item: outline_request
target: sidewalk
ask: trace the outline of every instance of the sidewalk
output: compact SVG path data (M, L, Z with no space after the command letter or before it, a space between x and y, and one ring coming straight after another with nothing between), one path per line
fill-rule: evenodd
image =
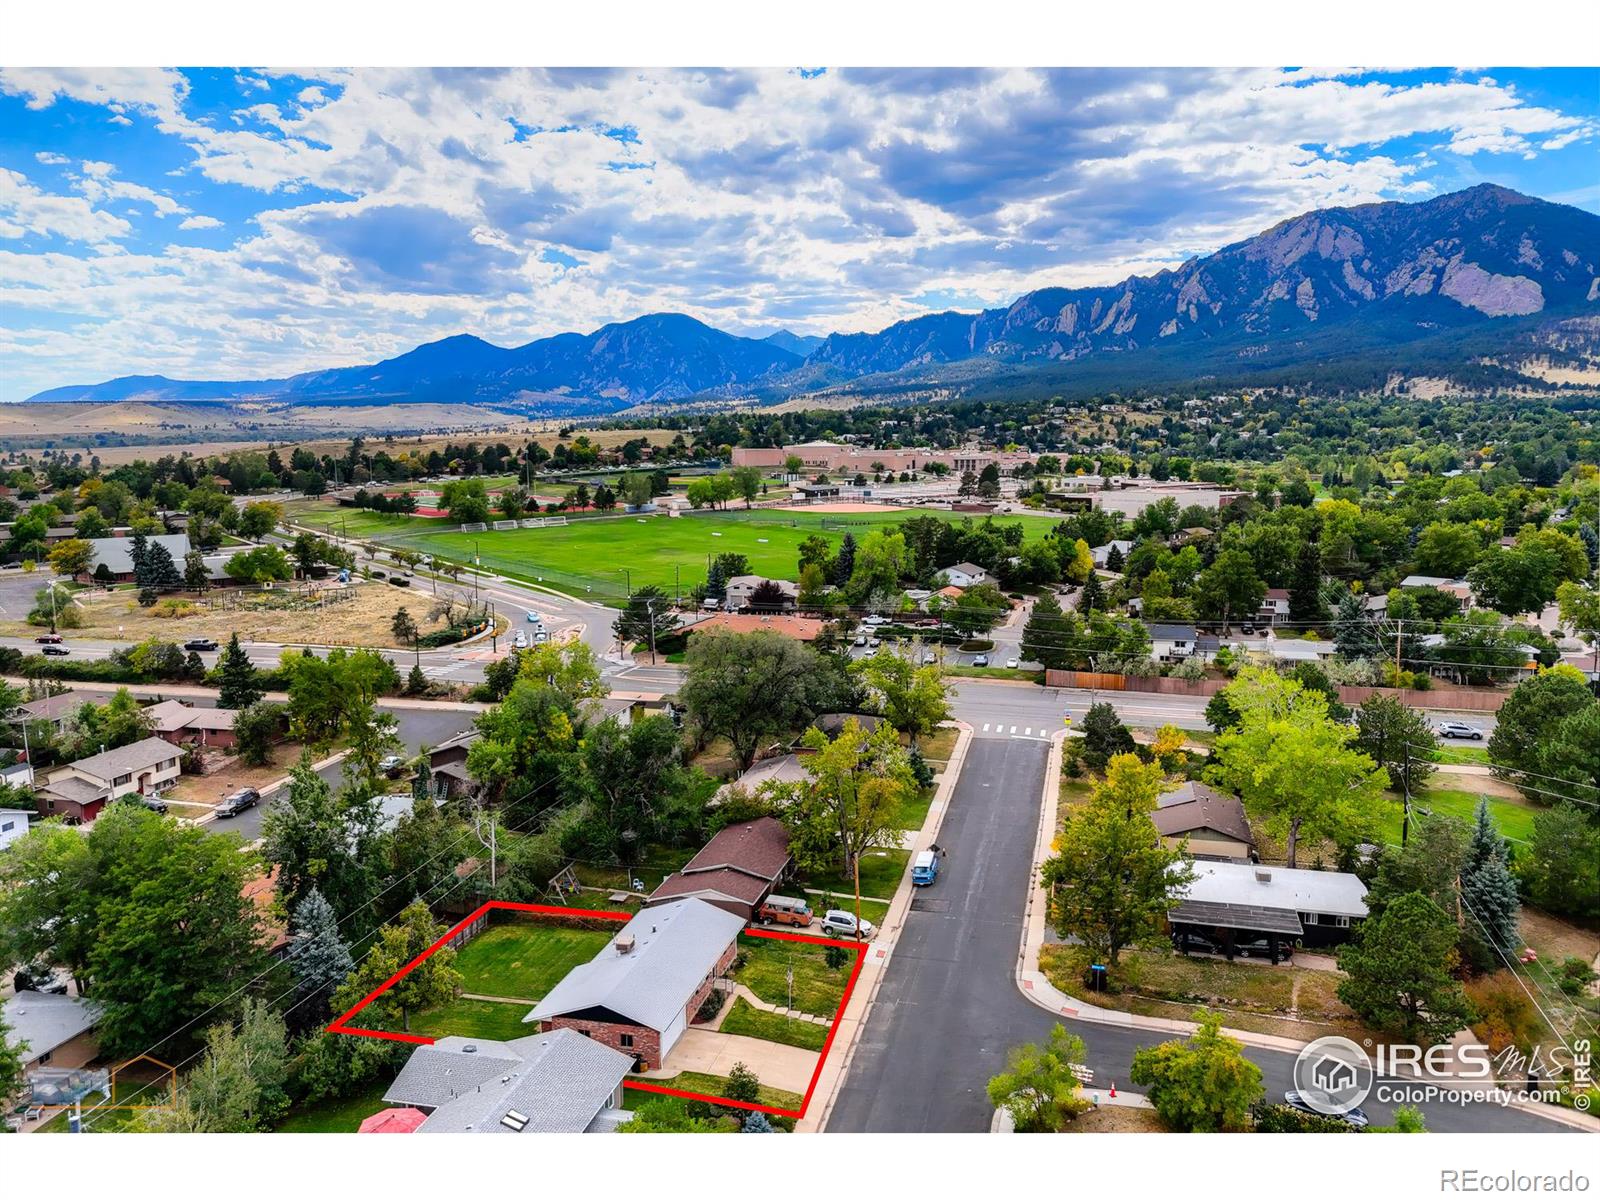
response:
M1181 1037L1193 1033L1197 1027L1193 1022L1139 1015L1103 1008L1060 991L1040 970L1040 951L1045 941L1047 918L1043 889L1034 885L1036 876L1031 875L1023 935L1015 976L1018 987L1029 1001L1049 1011L1080 1021L1162 1032ZM1067 730L1053 734L1045 778L1034 858L1035 873L1048 856L1056 828L1063 745ZM1224 1027L1221 1032L1248 1046L1298 1055L1307 1043L1295 1039ZM1600 1132L1600 1118L1553 1107L1529 1107L1525 1110L1552 1121L1592 1132ZM1451 1077L1445 1075L1438 1080L1448 1086Z
M880 987L893 951L895 939L908 914L913 890L910 877L911 855L876 939L867 946L861 974L836 1030L831 1052L827 1055L806 1116L797 1123L796 1132L820 1132L825 1129L844 1076L848 1072L865 1021ZM960 733L941 777L925 822L911 849L918 850L934 845L973 735L972 726L962 721L946 722Z

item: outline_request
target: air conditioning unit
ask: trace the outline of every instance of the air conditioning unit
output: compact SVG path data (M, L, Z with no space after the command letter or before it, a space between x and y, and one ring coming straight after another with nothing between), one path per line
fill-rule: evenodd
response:
M1272 879L1272 874L1270 870L1259 868L1254 872L1256 881L1263 884L1270 883Z
M635 939L633 935L629 934L622 934L617 937L614 942L618 955L625 955L631 953L635 947Z

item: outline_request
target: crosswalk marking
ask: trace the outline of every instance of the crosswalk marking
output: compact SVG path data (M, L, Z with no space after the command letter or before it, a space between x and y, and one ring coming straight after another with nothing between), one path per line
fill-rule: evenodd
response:
M981 730L986 733L990 731L991 727L991 723L985 722Z

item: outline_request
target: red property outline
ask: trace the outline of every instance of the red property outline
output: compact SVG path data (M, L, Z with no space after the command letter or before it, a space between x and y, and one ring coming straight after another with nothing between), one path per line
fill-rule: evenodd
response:
M801 1119L807 1111L843 1016L864 965L866 943L787 932L746 927L740 935L838 947L854 952L857 957L848 977L838 1009L831 1020L823 1048L798 1110L735 1100L625 1078L625 1088L714 1103L724 1108L736 1108ZM537 915L609 920L626 923L636 914L491 900L474 910L411 961L326 1027L329 1032L430 1046L437 1039L426 1036L351 1026L348 1022L393 985L486 913L496 909Z

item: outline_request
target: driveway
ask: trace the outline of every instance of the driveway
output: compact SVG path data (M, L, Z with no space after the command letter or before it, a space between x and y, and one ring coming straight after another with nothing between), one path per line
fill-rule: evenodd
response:
M684 1032L669 1054L662 1070L648 1073L643 1078L665 1078L686 1070L726 1077L736 1063L742 1063L756 1074L762 1084L805 1095L820 1056L816 1052L747 1036L731 1035L703 1028L690 1028Z

